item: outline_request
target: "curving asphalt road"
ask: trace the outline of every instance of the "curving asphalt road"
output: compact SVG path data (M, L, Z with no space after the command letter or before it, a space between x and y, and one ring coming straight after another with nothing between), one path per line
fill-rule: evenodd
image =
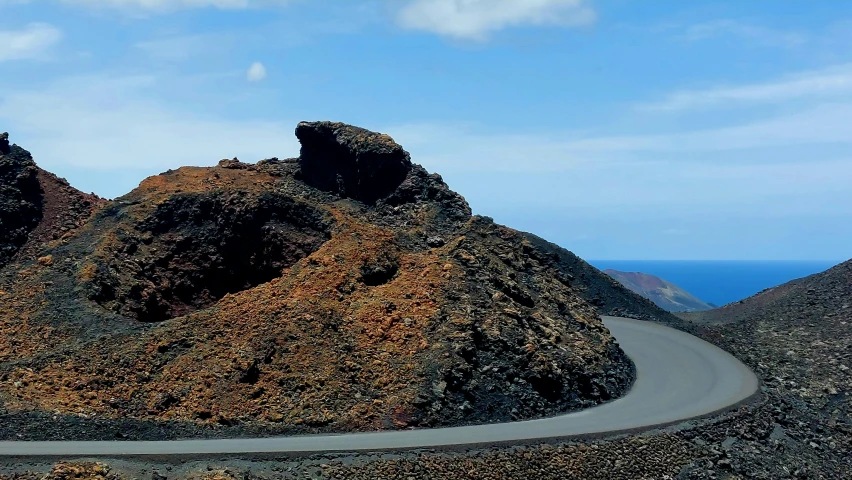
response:
M752 371L731 355L715 346L683 332L654 323L614 317L603 317L605 323L637 368L637 379L632 389L622 398L596 407L552 418L497 424L430 429L327 435L314 435L268 438L164 441L0 442L0 455L11 456L123 455L179 455L237 453L316 452L393 449L506 442L603 433L646 428L681 421L715 412L744 400L757 391L758 381Z

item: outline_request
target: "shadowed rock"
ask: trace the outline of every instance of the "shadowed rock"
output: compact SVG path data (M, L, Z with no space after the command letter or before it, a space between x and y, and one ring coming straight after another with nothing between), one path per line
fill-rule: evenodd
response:
M8 139L8 133L3 132L5 133L0 134L0 154L5 155L9 153L10 153L10 145Z
M300 122L296 129L296 135L301 143L300 165L304 182L316 188L371 204L391 194L405 179L412 166L408 153L389 136L341 123L323 122Z
M41 194L37 177L38 170L30 155L27 151L17 147L12 148L9 143L7 133L2 133L0 137L0 267L6 264L26 241L29 234L41 220Z

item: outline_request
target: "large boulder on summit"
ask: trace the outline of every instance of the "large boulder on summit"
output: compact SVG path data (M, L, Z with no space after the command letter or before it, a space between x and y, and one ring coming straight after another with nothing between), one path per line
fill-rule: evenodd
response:
M388 135L372 132L362 128L335 122L322 121L320 122L300 122L296 129L296 135L301 143L300 163L303 181L316 188L370 204L391 194L405 179L412 166L409 154Z

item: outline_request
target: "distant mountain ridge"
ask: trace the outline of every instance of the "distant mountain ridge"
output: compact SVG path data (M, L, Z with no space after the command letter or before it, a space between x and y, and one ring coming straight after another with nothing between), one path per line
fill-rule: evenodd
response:
M604 272L632 291L650 300L660 307L671 312L688 312L710 310L716 306L705 302L679 287L659 277L639 272L624 272L607 268Z

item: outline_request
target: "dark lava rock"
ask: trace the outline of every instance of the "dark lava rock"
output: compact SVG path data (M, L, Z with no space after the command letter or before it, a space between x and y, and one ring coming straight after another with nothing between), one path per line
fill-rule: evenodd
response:
M39 184L37 177L38 170L29 152L15 145L9 145L8 134L4 133L0 137L0 187L0 267L6 264L27 240L29 234L38 224L42 217L42 202Z
M8 139L8 133L3 132L5 133L0 134L0 154L5 155L9 153L10 153L10 145Z
M403 182L412 166L408 153L389 136L344 124L324 121L322 122L300 122L296 129L296 135L301 143L300 165L304 182L319 189L371 204L389 195Z

